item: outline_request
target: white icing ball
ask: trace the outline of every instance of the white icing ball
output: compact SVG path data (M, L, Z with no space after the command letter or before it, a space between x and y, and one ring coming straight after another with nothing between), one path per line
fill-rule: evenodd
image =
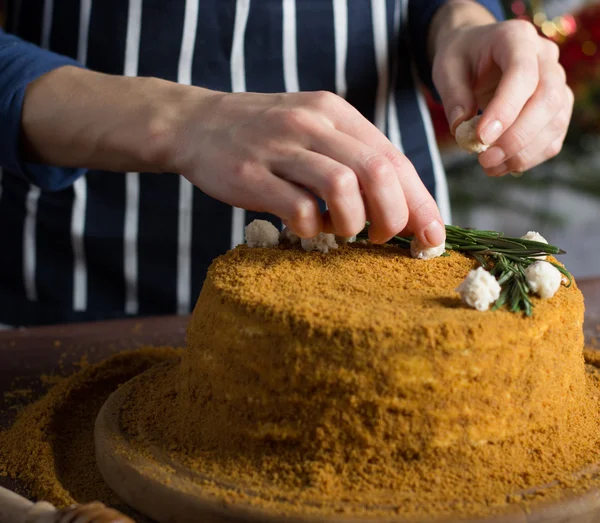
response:
M539 261L529 265L525 271L526 279L531 291L546 299L553 297L561 285L562 279L562 275L556 267L545 261Z
M245 234L247 245L252 248L267 247L277 246L279 244L280 234L277 228L271 223L265 220L255 220L245 227Z
M542 235L537 232L533 231L529 231L529 232L520 238L525 240L536 241L542 243L548 244L548 242Z
M445 251L445 243L432 247L428 247L424 245L415 237L411 242L410 248L412 257L414 258L426 260L432 259L441 256Z
M537 232L533 231L529 231L526 235L522 236L521 239L540 242L543 243L548 244L548 241L541 235ZM547 256L548 255L540 255L538 256L534 256L533 258L541 260L546 260Z
M318 251L324 253L328 253L330 249L337 249L338 245L336 242L334 234L328 234L321 232L315 237L306 239L304 238L301 239L301 244L303 249L308 252L313 251Z
M284 227L284 228L281 234L281 239L284 241L293 245L299 243L301 238L297 235L287 227Z
M458 126L455 132L455 138L459 147L469 152L478 154L487 150L489 146L482 143L478 138L476 130L477 124L480 118L480 114L471 119L463 122Z
M347 243L352 243L356 242L357 236L346 237L338 236L336 234L335 239L337 242L338 243L346 244Z
M465 279L456 290L460 295L463 302L479 311L487 311L491 305L500 297L501 287L497 280L487 271L482 266L474 270L471 270Z

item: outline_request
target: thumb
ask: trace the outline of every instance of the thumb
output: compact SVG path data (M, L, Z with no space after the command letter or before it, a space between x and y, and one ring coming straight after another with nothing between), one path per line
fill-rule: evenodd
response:
M433 74L434 85L440 95L445 112L452 134L454 134L457 126L464 121L475 115L477 111L477 102L472 86L473 85L471 71L465 60L457 57L448 57L447 55L434 63Z

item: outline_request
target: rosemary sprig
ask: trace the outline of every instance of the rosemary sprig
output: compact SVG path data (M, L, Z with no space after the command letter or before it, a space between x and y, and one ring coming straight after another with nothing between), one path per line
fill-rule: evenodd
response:
M525 274L527 267L537 261L535 257L540 256L565 254L565 251L555 246L535 241L504 236L502 232L457 227L446 224L446 250L462 252L475 258L483 268L489 271L497 280L501 286L501 292L500 296L493 306L492 310L497 310L507 305L512 312L524 312L528 317L532 315L534 305L529 296L530 290ZM405 237L395 236L388 242L404 248L410 248L412 237ZM567 288L572 284L572 275L562 266L554 262L550 261L568 280ZM368 237L369 221L367 227L360 233L358 237Z

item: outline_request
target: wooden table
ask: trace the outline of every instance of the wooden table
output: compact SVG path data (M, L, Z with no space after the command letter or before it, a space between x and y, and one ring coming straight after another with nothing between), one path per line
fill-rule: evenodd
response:
M14 412L8 409L3 399L4 393L12 389L17 378L25 382L34 380L43 374L51 374L59 372L61 368L68 368L85 354L90 362L100 361L119 350L130 350L142 345L164 345L183 346L185 337L185 332L189 317L160 317L81 324L21 329L10 331L0 331L0 429L11 423L14 417ZM586 301L586 318L585 329L587 337L600 335L600 278L578 281ZM0 486L18 490L19 485L10 479L0 477Z
M160 317L92 323L30 328L10 331L0 331L0 429L8 427L15 417L15 412L4 399L5 393L16 388L33 388L33 393L27 400L36 398L41 392L39 377L44 374L59 374L74 368L84 354L90 363L101 361L118 351L134 349L142 345L159 345L184 346L185 332L190 317L167 316ZM5 477L0 477L0 486L16 491L29 498L27 491L17 482ZM127 513L139 523L152 523L147 519L124 506L116 506L117 509Z

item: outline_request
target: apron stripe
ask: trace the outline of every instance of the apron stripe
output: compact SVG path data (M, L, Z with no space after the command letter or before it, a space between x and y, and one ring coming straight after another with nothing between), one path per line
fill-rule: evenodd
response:
M72 214L71 233L74 258L73 289L73 310L78 311L83 311L87 309L87 268L84 243L85 221L87 197L87 183L85 176L78 179L74 184L74 200ZM85 64L87 60L88 42L92 0L81 0L80 11L78 47L77 58L80 63Z
M377 128L384 133L386 132L386 107L389 85L389 60L386 0L371 0L372 21L373 27L375 59L376 63L378 83L377 90L375 108L374 122Z
M398 68L397 70L400 30L401 4L401 0L393 0L392 34L391 66L392 70L391 74L390 87L388 95L388 135L391 142L400 152L403 152L401 133L398 118L395 95L398 77Z
M200 4L197 32L199 36L196 41L192 77L193 83L221 92L230 92L232 88L232 56L234 44L234 28L236 16L235 0L203 0ZM243 210L235 210L229 205L214 199L195 187L193 193L193 213L192 266L191 293L193 306L200 291L208 268L213 259L231 248L234 214L240 218L236 230L243 236L243 221L245 214ZM237 74L236 83L245 83L242 59L242 69Z
M282 0L283 16L283 54L284 76L285 88L286 92L297 92L300 90L298 76L297 49L296 26L296 0Z
M135 172L130 172L126 174L126 202L124 236L124 268L125 290L125 312L132 315L137 314L139 310L138 291L138 242L139 208L140 184L139 173Z
M443 166L436 141L430 114L423 95L417 84L417 74L415 66L412 60L404 60L406 74L412 79L410 92L414 97L413 103L416 102L417 112L414 124L419 133L415 133L418 140L418 145L422 147L423 140L427 145L424 152L427 156L429 170L433 175L433 181L430 174L430 191L436 200L443 220L447 223L451 223L450 203L447 183ZM404 29L405 41L408 42L408 0L402 0L402 22Z
M36 281L36 225L37 219L38 203L40 196L40 188L31 185L25 200L26 211L26 215L24 223L23 238L23 269L25 290L27 299L31 301L37 301L38 297Z
M49 49L50 43L50 38L52 26L52 18L54 2L53 0L45 0L44 4L43 19L42 31L41 38L41 46L45 49Z
M124 232L124 269L125 291L125 310L126 314L136 315L139 311L138 290L138 243L140 182L139 173L135 172L126 173L126 181L125 196L126 200ZM142 0L129 0L128 22L127 27L124 74L128 76L137 76L138 72L142 14Z
M142 0L129 0L129 4L127 24L127 29L125 51L125 58L124 75L132 77L137 76L138 72L139 56L141 31L142 13Z
M250 9L250 0L236 0L235 14L231 56L230 62L231 68L231 82L232 92L246 92L246 78L245 37ZM244 242L244 229L246 218L246 210L234 207L232 211L231 236L230 248L233 248Z
M140 173L140 182L137 251L138 249L137 290L139 315L154 315L169 312L174 313L177 309L179 191L179 176L171 173ZM178 81L178 58L180 54L183 36L185 9L185 1L171 2L171 8L162 14L158 4L147 1L143 3L138 70L139 76L164 78L170 81ZM167 26L170 38L156 38ZM160 244L157 248L157 238L160 238Z
M191 251L192 229L193 195L193 187L191 183L181 176L179 182L178 245L177 282L177 314L185 314L189 312L191 304ZM178 80L179 84L192 85L192 69L198 19L199 0L186 0L184 28L179 59Z
M434 196L438 205L442 218L447 225L452 223L449 192L445 172L439 151L437 145L435 134L429 110L422 92L417 91L417 97L418 105L425 131L430 159L433 165L433 171L435 182L435 189ZM413 65L413 74L416 78L416 69Z
M347 0L333 0L334 25L335 39L335 92L345 99L347 92L346 70L348 47L348 13Z
M250 92L281 93L286 91L286 67L284 53L285 42L284 27L284 4L287 0L274 0L270 2L255 2L250 9L246 26L244 51L245 59L245 71L246 89ZM253 211L245 211L244 226L256 219L267 220L274 224L278 228L282 227L281 221L276 217L268 213ZM297 64L293 73L294 64L290 64L290 75L292 82L296 82L297 74ZM240 237L243 242L243 230ZM296 47L291 42L290 47ZM295 56L296 51L292 51Z
M37 221L38 205L40 198L41 191L38 187L31 185L27 194L25 201L25 218L23 226L23 278L26 298L30 301L38 301L38 296L36 280L37 245ZM36 41L44 48L48 48L52 22L52 12L53 0L45 0L43 4L41 27L41 31L39 37Z
M68 188L59 192L38 192L31 188L28 197L26 222L24 228L24 278L27 298L58 309L62 308L71 309L73 304L73 272L74 257L71 230L72 213L74 198L74 188ZM57 3L52 0L45 0L43 14L42 33L39 38L43 48L50 48L57 42L62 53L74 58L77 54L78 23L79 17L79 0L64 0Z
M86 64L88 52L88 44L90 20L92 5L92 0L81 0L80 5L80 15L79 24L77 60L82 64Z
M74 184L74 200L72 214L71 232L74 257L73 288L73 309L76 311L85 311L87 307L87 269L84 242L85 219L87 198L87 185L85 177L80 177Z

